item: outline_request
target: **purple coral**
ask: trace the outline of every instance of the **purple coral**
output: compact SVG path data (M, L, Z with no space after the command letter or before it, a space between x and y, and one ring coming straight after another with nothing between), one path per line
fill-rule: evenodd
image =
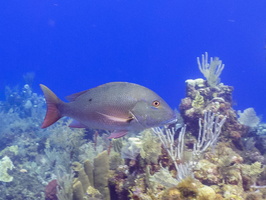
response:
M56 196L57 192L57 188L58 184L57 185L57 180L53 179L55 180L50 181L46 187L45 190L45 200L58 200L57 195Z

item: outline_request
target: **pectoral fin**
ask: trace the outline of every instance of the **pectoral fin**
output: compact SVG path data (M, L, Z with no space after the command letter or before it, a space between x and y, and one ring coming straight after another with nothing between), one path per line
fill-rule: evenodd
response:
M98 112L98 114L99 114L107 118L112 121L119 122L129 123L132 119L133 121L133 117L130 116L125 118L122 117L109 115Z

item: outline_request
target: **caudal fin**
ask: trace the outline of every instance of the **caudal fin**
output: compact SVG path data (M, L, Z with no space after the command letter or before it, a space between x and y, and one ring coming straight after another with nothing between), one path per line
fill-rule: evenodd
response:
M51 125L61 118L62 116L59 109L58 110L59 105L63 103L49 88L44 85L40 84L40 86L44 94L45 100L46 98L47 109L45 118L42 124L41 128L45 128Z

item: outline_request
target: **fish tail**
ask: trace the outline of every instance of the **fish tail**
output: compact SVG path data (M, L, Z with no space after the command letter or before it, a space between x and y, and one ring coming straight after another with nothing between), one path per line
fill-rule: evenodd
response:
M61 118L62 116L61 112L60 111L59 106L63 103L49 88L42 84L40 84L40 86L42 90L43 91L47 106L47 109L45 118L41 126L41 128L45 128L51 125Z

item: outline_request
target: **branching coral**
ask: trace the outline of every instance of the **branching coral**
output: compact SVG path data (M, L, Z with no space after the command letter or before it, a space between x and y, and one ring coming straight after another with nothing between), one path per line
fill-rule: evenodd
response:
M184 138L186 130L186 125L181 130L178 139L178 143L176 144L174 139L175 131L174 129L170 129L152 128L161 141L163 146L166 150L174 163L175 167L177 171L177 179L180 181L189 176L193 176L192 171L199 159L202 154L210 147L214 147L216 144L222 128L223 124L225 123L226 117L222 117L222 119L214 113L210 111L206 111L204 114L203 125L201 119L199 119L199 131L198 138L197 142L193 145L192 160L188 161L184 161L184 142L185 142Z
M73 196L73 190L72 186L74 177L74 173L67 174L65 173L64 175L58 170L57 169L56 173L58 185L57 188L57 196L59 200L72 200Z
M255 111L254 108L248 108L243 111L244 112L238 111L239 119L238 117L238 121L242 124L250 127L257 127L260 122L260 118L257 116Z
M135 137L132 137L128 138L128 140L129 142L124 146L123 147L121 150L121 154L122 158L126 159L135 160L136 160L137 157L140 153L142 143L140 139L140 138Z
M207 80L208 84L212 87L215 87L220 82L220 78L219 77L221 73L224 68L224 64L222 64L222 62L218 57L212 58L214 57L210 57L210 63L208 63L208 54L206 51L205 54L202 55L202 59L201 63L200 60L199 56L197 59L198 65L200 70Z

